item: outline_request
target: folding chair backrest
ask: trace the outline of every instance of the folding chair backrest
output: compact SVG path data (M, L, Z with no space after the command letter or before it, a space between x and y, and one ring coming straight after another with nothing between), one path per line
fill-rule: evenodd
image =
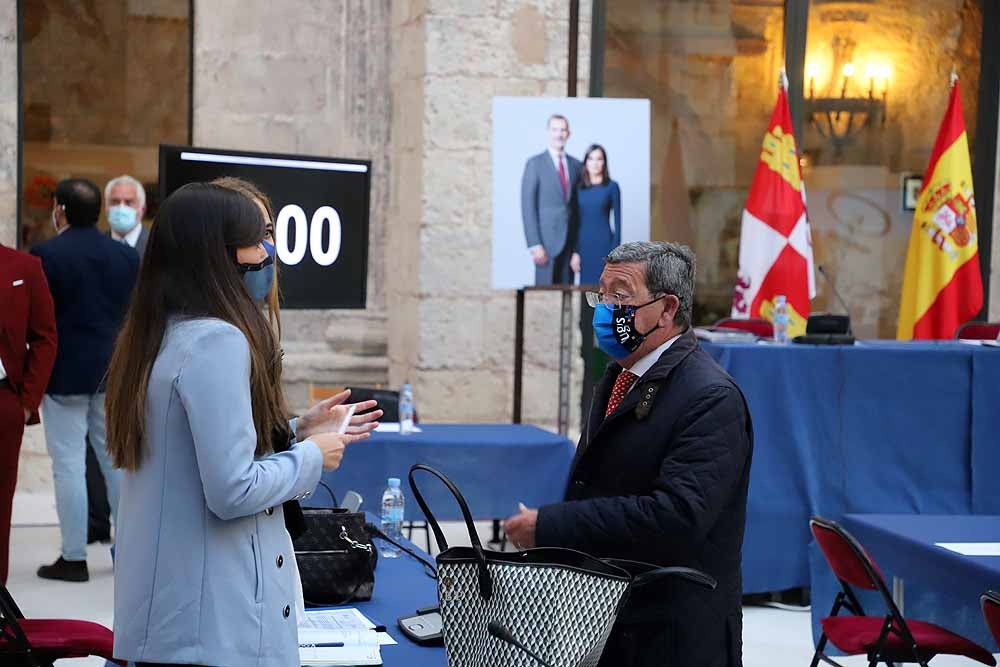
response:
M1000 593L989 591L981 597L982 609L986 623L991 632L996 642L1000 645Z
M774 332L772 323L766 320L757 318L746 319L724 318L715 323L715 328L722 328L738 330L750 332L757 336L769 338L774 336Z
M378 408L383 410L383 415L380 421L389 422L399 422L399 406L400 392L391 390L359 387L349 387L351 390L350 402L360 402L373 399L379 402Z
M1000 334L1000 323L996 323L972 321L964 324L959 327L955 334L955 339L974 340L996 340Z
M852 586L869 590L878 590L881 582L881 575L872 559L858 542L837 523L820 517L813 517L810 521L810 528L829 565L838 579Z

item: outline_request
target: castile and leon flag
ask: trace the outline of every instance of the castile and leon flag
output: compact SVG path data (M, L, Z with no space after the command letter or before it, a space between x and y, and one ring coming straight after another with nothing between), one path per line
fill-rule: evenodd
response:
M760 157L743 213L739 249L739 268L732 306L732 318L761 318L771 322L777 295L785 295L788 306L788 336L793 337L805 333L811 300L815 295L814 267L810 228L807 215L805 193L786 92L787 83L782 73L782 83L768 129L763 141Z

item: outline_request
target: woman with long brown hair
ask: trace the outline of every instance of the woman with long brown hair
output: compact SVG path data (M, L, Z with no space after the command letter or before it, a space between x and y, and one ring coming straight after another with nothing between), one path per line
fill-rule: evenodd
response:
M115 593L115 657L140 664L168 664L285 666L298 663L293 571L285 565L289 547L281 503L307 495L316 486L322 469L338 468L347 444L367 437L369 433L319 433L298 439L289 424L280 382L281 360L275 333L248 291L244 274L264 268L271 261L262 244L266 222L255 204L242 194L218 185L189 183L165 200L154 223L129 313L109 368L107 399L108 448L116 465L124 470L116 536ZM275 452L275 433L290 444L285 451Z
M228 176L215 179L212 183L235 191L250 199L260 210L265 222L265 232L261 243L273 263L257 271L245 273L244 280L251 298L267 312L269 320L279 340L281 336L280 297L274 235L274 213L270 198L253 183L240 178ZM314 434L339 430L341 416L336 408L344 403L350 396L350 390L345 390L318 403L291 423L298 438L305 439ZM365 433L377 427L377 421L383 414L373 399L355 404L355 413L347 430L348 433ZM285 524L291 538L300 536L306 529L303 513L297 499L283 502ZM294 552L294 546L290 541L286 563L294 572L297 613L304 613L304 598ZM288 439L281 433L276 433L273 450L282 452L288 448Z

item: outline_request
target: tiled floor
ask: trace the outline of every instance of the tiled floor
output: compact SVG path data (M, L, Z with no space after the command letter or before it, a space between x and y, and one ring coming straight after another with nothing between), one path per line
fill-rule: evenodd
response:
M50 498L35 498L22 496L17 497L15 505L15 526L12 532L11 572L8 586L26 616L79 618L111 625L113 612L113 580L109 548L105 545L91 545L87 551L91 578L88 583L80 584L47 581L37 578L35 571L40 564L51 562L58 556L59 535ZM812 656L809 613L761 607L745 607L744 612L744 663L745 667L807 666ZM98 667L104 664L99 658L59 661L59 667ZM943 667L977 664L971 661L943 656L933 659L932 666ZM444 527L449 541L461 543L465 526L450 524ZM853 666L866 664L865 658L859 657L843 659L843 664ZM479 525L481 536L486 539L488 524Z

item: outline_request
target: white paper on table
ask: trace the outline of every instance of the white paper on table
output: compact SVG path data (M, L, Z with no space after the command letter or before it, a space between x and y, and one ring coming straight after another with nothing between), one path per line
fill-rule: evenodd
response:
M377 432L390 433L400 433L400 426L398 422L380 422L378 427L374 430ZM418 433L422 432L418 426L414 425L411 432Z
M307 610L303 618L299 619L298 627L300 643L319 643L327 641L340 641L335 638L317 638L317 633L359 630L370 630L376 627L375 623L362 614L357 608L347 608L324 610ZM379 645L393 645L397 643L387 632L378 632ZM304 635L310 638L308 642L303 640Z
M935 543L935 545L966 556L1000 556L1000 542L978 542L964 543L943 542L939 543Z
M299 664L308 666L319 665L331 666L382 665L379 645L375 633L367 629L357 630L307 630L299 632ZM328 642L333 641L341 642L343 646L336 647L314 646L309 644Z

